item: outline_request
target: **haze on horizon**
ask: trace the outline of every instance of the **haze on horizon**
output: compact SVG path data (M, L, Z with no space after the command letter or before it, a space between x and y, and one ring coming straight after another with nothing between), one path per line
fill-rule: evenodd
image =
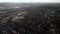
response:
M21 3L25 3L33 2L37 2L41 3L39 2L46 3L60 3L60 0L0 0L0 3L8 2L12 2L15 3L13 2Z

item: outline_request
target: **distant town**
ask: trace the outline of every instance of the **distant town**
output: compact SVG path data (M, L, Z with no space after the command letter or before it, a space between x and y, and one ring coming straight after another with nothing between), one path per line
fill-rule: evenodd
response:
M0 3L0 33L3 34L59 34L60 32L60 4L58 3Z

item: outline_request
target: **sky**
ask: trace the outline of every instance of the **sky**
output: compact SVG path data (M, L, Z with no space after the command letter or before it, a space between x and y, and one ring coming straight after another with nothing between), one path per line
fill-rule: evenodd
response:
M48 3L46 2L51 3L60 3L60 0L0 0L0 3L7 2L16 2L23 3L34 2L43 2L44 4L44 2Z

